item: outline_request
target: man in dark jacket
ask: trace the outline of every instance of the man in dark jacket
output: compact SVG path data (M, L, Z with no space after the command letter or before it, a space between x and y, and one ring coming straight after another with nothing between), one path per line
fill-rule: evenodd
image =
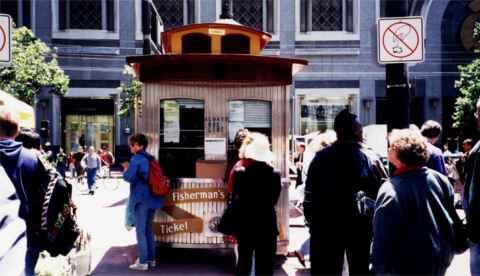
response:
M466 208L467 226L471 243L470 252L470 266L472 275L480 275L480 141L478 141L469 154L465 164L464 173L465 180L464 195L464 201ZM477 125L480 130L480 97L476 104L476 110L474 114L477 120Z
M39 194L43 194L40 185L35 180L40 178L45 171L35 153L22 147L22 144L14 140L19 131L18 121L10 110L3 106L0 110L0 162L15 187L18 196L21 202L19 214L26 222L27 228L27 253L25 263L25 275L34 275L34 271L38 258L40 250L35 241L35 234L36 230L39 226L39 217L41 202L43 198L39 197Z
M440 136L442 130L441 125L437 122L432 120L428 120L422 125L421 129L421 133L428 141L427 145L429 154L429 158L426 165L427 167L436 171L446 176L448 175L446 167L444 156L441 149L435 146Z
M346 252L348 264L350 275L369 275L369 258L371 238L371 218L360 214L356 199L359 191L363 191L370 199L375 199L383 177L386 176L386 171L378 158L373 154L368 154L362 146L362 127L355 115L345 110L337 115L334 122L334 127L338 140L331 146L324 149L317 153L310 165L307 176L304 206L305 218L310 225L311 243L311 253L310 258L312 275L342 275L344 256Z

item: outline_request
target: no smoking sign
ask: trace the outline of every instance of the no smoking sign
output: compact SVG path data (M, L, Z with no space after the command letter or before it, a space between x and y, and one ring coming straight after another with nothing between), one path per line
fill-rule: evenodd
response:
M402 18L382 18L378 19L377 27L378 49L378 62L382 64L395 63L418 63L424 61L423 25L423 21L422 17L404 17Z

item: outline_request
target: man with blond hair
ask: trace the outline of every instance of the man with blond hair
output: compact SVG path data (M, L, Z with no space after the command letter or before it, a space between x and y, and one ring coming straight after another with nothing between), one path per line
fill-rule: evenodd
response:
M45 171L38 158L35 153L24 148L20 142L16 142L15 139L19 132L19 124L14 112L9 108L5 106L0 106L0 162L15 188L17 195L21 202L19 216L25 220L27 228L27 252L25 262L25 275L35 275L35 267L38 260L40 250L36 240L36 235L39 225L36 218L39 218L40 207L42 203L43 199L38 196L42 192L42 188L36 180L41 179Z

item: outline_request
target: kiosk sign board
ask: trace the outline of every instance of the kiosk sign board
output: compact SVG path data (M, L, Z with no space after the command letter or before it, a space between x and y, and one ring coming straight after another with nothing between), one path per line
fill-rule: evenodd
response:
M6 66L10 65L12 59L11 46L12 19L11 19L10 15L6 14L0 14L0 65L2 66Z
M418 63L424 61L424 46L423 17L400 17L398 18L379 18L377 24L377 44L378 62L381 64L404 63Z

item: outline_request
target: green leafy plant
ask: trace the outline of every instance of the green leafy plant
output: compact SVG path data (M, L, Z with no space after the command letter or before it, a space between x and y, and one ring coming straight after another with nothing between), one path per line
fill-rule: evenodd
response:
M460 93L455 102L453 118L454 124L452 125L460 130L460 134L463 138L470 137L477 137L477 124L473 113L476 109L476 102L480 95L480 59L476 58L470 64L458 66L460 75L460 79L455 82L455 87L459 89ZM474 36L475 40L480 41L480 23L475 23Z
M134 71L131 66L125 65L123 73L127 80L123 83L121 85L118 89L120 89L123 95L122 96L121 104L119 114L120 116L125 117L129 116L131 111L135 109L136 103L138 98L141 94L142 86L140 81L136 79Z
M56 58L52 54L52 50L43 42L34 36L33 32L25 27L14 29L12 36L12 62L9 67L0 68L0 88L8 93L29 104L33 104L35 94L43 87L51 87L53 92L63 96L67 92L69 84L69 79L58 65Z

